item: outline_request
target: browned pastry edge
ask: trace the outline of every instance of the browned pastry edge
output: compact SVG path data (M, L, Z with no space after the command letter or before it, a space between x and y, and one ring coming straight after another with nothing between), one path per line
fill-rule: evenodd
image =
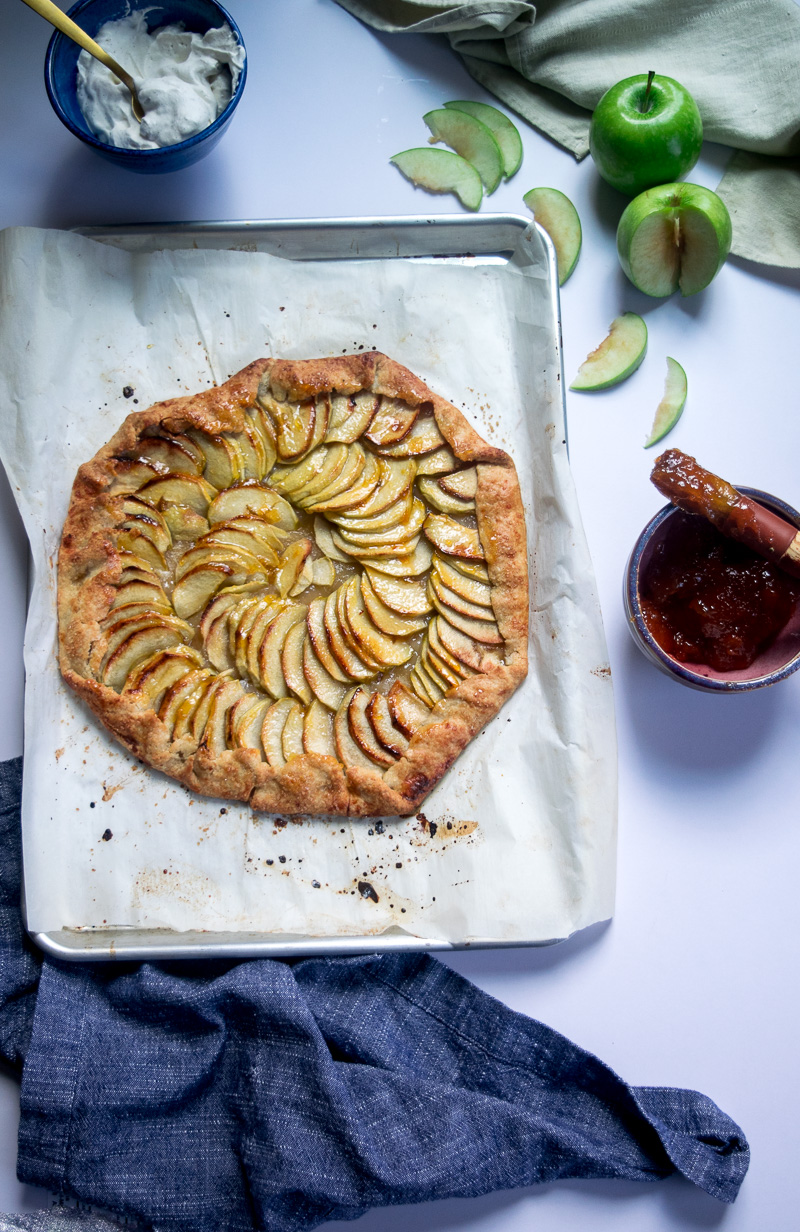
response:
M63 678L120 742L137 757L201 794L247 802L254 809L290 815L406 815L414 812L475 735L512 694L527 674L528 588L525 521L516 473L510 456L483 441L456 407L441 398L404 367L378 352L314 360L258 359L222 385L190 396L168 400L128 416L114 437L78 470L65 523L58 562L59 655ZM387 771L347 768L335 759L313 754L294 756L281 768L270 767L254 749L228 750L213 756L186 742L174 742L153 709L144 709L91 677L92 647L101 638L101 622L111 607L121 569L120 554L110 533L117 525L108 490L124 466L119 457L134 450L141 437L156 425L176 434L191 426L212 433L242 431L245 409L253 405L260 382L266 373L275 398L304 399L323 392L351 394L364 390L401 399L414 406L429 402L441 433L460 461L478 462L477 522L492 587L492 607L505 644L503 662L492 662L448 692L431 710L431 722L414 735L404 756Z

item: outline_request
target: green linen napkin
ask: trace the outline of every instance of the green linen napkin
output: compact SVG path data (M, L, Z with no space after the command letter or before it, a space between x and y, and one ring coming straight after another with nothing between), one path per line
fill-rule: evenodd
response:
M735 254L762 263L800 269L800 93L796 85L800 58L800 8L794 0L543 0L535 4L522 0L336 0L344 9L383 32L445 34L472 76L503 103L579 159L587 155L590 113L607 88L625 77L653 69L681 81L693 94L702 113L705 138L760 156L735 155L718 189L732 212Z

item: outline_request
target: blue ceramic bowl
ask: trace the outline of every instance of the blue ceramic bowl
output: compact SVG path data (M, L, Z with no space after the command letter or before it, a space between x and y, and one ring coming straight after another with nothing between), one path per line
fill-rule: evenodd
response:
M131 150L108 145L97 138L89 129L77 100L77 63L81 48L57 31L50 40L45 59L45 82L49 99L58 117L73 134L108 160L129 170L146 173L176 171L197 161L212 150L228 126L244 90L247 66L246 58L232 100L214 123L194 136L177 144L157 149ZM137 5L127 0L80 0L69 11L69 16L93 38L105 22L120 19L136 8L147 9L146 21L149 31L181 20L188 31L202 34L227 22L237 40L244 47L240 30L228 12L220 5L209 0L166 0L162 3L150 3L146 0Z
M626 567L623 595L629 630L637 646L650 661L673 679L683 684L705 692L736 693L777 683L800 668L800 607L770 645L746 668L722 672L707 665L682 663L668 654L654 638L645 621L640 600L640 587L655 549L660 544L668 544L671 532L681 520L698 516L687 514L670 504L660 510L645 528L635 545ZM800 529L800 512L775 497L757 490L739 486L739 491Z

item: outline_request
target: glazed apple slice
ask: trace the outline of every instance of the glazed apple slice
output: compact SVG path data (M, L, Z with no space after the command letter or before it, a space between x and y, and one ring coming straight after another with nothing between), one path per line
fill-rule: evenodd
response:
M485 558L477 530L462 524L445 514L429 514L424 525L425 534L432 544L443 554L470 560L484 561Z
M347 646L361 663L370 670L371 676L380 673L385 666L354 633L348 614L348 598L357 582L357 578L353 577L339 587L335 593L338 627Z
M130 672L122 690L123 694L144 707L157 709L165 691L190 672L203 665L203 661L198 652L188 647L181 646L159 651L140 663Z
M643 318L632 312L626 312L612 322L607 336L581 365L575 378L570 386L571 390L587 392L596 391L612 387L628 377L639 368L645 356L647 348L647 328Z
M491 130L479 119L468 113L442 108L427 112L422 118L431 132L431 142L443 142L474 166L481 178L487 195L492 195L503 177L504 165L500 148Z
M532 189L524 195L523 201L533 214L536 222L546 231L553 243L556 253L559 285L564 285L576 267L582 244L582 231L579 217L574 205L565 194L554 188L541 187Z
M289 531L262 519L260 516L246 514L213 524L215 536L222 529L245 533L253 538L259 543L278 552L282 550L287 535ZM260 551L253 550L257 556Z
M280 614L281 608L276 598L270 596L267 603L258 613L248 633L244 655L246 672L242 674L249 677L254 684L260 687L261 683L259 653L262 640L273 620Z
M289 689L307 706L312 705L313 695L305 676L303 665L304 657L304 647L308 636L306 622L302 620L290 628L285 638L281 653L281 666L284 678Z
M392 515L401 511L410 499L417 466L414 459L394 459L380 458L380 484L371 497L361 504L337 515L337 519L352 525L354 529L366 529L368 522L376 527L392 525Z
M384 604L375 591L368 576L365 572L360 578L360 593L366 613L376 628L386 635L398 637L409 637L423 629L426 623L422 620L404 617L397 614Z
M329 675L335 680L343 684L350 684L350 679L346 672L340 667L332 652L325 625L324 616L327 599L319 598L312 601L307 611L306 620L310 641L316 656Z
M358 444L354 444L347 451L347 457L343 467L326 486L307 498L296 498L296 503L308 512L315 513L318 505L345 492L349 491L358 484L366 466L367 458L363 448Z
M204 639L204 650L209 661L217 671L230 671L234 666L235 661L230 648L230 639L228 627L228 613L226 610L209 625L207 635Z
M285 697L276 701L268 707L264 715L261 731L261 741L267 761L272 768L280 768L286 763L282 743L282 736L284 727L289 714L298 703L289 697Z
M213 532L197 541L200 543L229 546L245 552L272 568L278 567L278 556L274 548L250 530L232 526L228 523L215 524Z
M172 474L153 478L140 487L136 495L151 505L158 506L163 500L175 504L187 505L202 516L206 516L209 505L217 495L217 490L203 476L187 474Z
M165 472L193 474L197 475L201 474L205 465L205 457L203 453L188 436L182 434L149 436L142 439L137 449L139 458L162 467Z
M436 555L433 562L433 573L439 577L446 587L472 604L491 609L491 588L488 584L466 576L453 566L443 557Z
M347 690L347 686L334 678L326 669L315 653L309 636L307 636L302 647L304 676L314 696L325 706L332 710L338 709Z
M349 543L340 536L337 531L332 531L332 537L334 545L349 556L362 562L367 561L371 562L385 560L394 564L396 560L407 559L419 545L420 541L419 533L406 542L401 541L369 546L359 546ZM398 566L400 573L406 571Z
M254 481L249 481L226 490L215 497L208 507L207 515L210 523L224 522L242 516L256 516L282 529L289 531L296 529L297 518L290 504L272 489Z
M354 530L351 526L339 525L338 534L340 538L358 547L373 547L385 544L394 545L401 553L407 550L404 545L420 533L427 514L426 506L421 500L413 500L406 516L400 521L386 528L378 528L367 530Z
M441 434L435 419L432 415L419 416L409 432L395 445L384 447L380 450L383 456L395 458L417 458L422 455L435 451L446 445L444 438Z
M114 474L110 490L110 495L115 496L122 493L138 493L145 483L165 477L164 467L157 461L148 461L142 458L117 456L114 460Z
M312 506L306 506L310 511L323 513L344 512L353 508L366 501L373 493L381 482L381 470L378 458L369 453L365 458L365 464L358 481L354 486L335 495L322 499L316 499Z
M228 564L218 561L209 561L188 571L175 586L172 596L172 602L177 614L184 618L195 614L205 607L211 598L224 587L246 581L245 576L240 575Z
M176 645L180 640L173 629L160 625L148 625L132 632L119 644L106 662L102 670L102 683L118 693L122 690L127 679L134 666L160 650L165 650Z
M480 175L469 161L457 154L446 150L424 147L408 149L397 154L389 160L416 186L434 193L454 193L467 209L474 211L479 209L484 194Z
M445 108L465 112L483 123L492 133L500 149L503 165L503 175L506 180L510 179L516 172L521 164L523 155L522 141L518 130L511 120L494 106L473 100L457 100L444 103Z
M420 583L400 577L393 577L373 568L368 568L365 575L378 598L389 608L398 615L406 617L424 616L432 609L424 587Z
M478 621L496 623L494 613L491 607L475 604L465 598L445 585L440 574L434 571L429 580L429 596L433 604L441 609L441 604L461 615Z
M285 678L282 671L281 656L285 639L292 626L305 618L306 608L293 605L278 614L269 625L258 647L258 657L259 677L263 688L276 699L286 696L287 690Z
M226 488L245 477L242 454L236 441L225 437L212 435L196 429L189 429L187 434L205 457L204 478L216 488L220 490Z
M108 614L99 624L105 631L121 620L127 621L144 617L155 617L165 614L171 616L173 612L169 602L165 603L142 602L126 604L118 607L112 608Z
M348 460L348 450L345 445L335 444L319 448L317 454L325 450L323 467L312 478L293 490L292 498L296 504L308 504L318 498L320 494L331 489L343 472Z
M397 757L378 743L367 716L366 711L371 695L359 686L354 692L349 702L347 712L348 724L351 736L363 753L374 763L382 768L387 769L396 763Z
M329 393L320 393L315 400L315 416L314 429L308 447L309 452L314 450L324 441L329 423L331 410Z
M210 563L219 563L228 565L236 576L237 581L253 580L260 579L265 582L268 566L251 553L243 549L235 548L229 545L215 543L213 538L208 539L204 538L188 550L175 564L175 576L177 585L190 572Z
M460 515L473 513L475 509L475 503L472 499L456 496L445 490L436 478L422 477L417 479L417 486L421 495L429 506L441 513Z
M308 709L305 715L302 737L303 748L305 753L326 757L336 758L337 754L333 732L333 713L318 700L314 700Z
M172 741L178 742L191 739L191 726L194 715L208 692L212 688L219 677L212 673L207 671L199 681L176 701L174 707L174 718L172 724ZM165 696L164 702L168 701Z
M235 679L221 678L222 682L214 692L205 726L198 746L200 750L205 751L214 756L218 756L228 748L228 723L229 713L234 705L245 695L241 682Z
M160 506L165 522L169 528L173 541L185 539L195 539L209 531L209 524L206 518L185 504L173 504L167 501L161 501Z
M421 701L432 708L444 696L444 692L430 677L418 661L410 675L411 687Z
M355 443L367 430L378 408L379 402L378 396L368 391L364 391L352 396L336 395L331 398L331 414L326 436L327 443L339 442L346 445Z
M157 572L152 565L139 559L132 553L122 550L118 553L120 570L117 580L118 584L132 580L150 580L160 583Z
M302 402L278 401L267 391L260 390L258 396L259 404L271 420L275 431L275 438L278 457L283 461L291 461L301 459L310 448L314 437L317 414L315 399L308 399Z
M193 710L188 722L186 735L190 737L195 747L198 746L205 729L214 699L219 691L230 681L230 677L226 675L218 675L213 677L207 689L203 691L198 703Z
M468 560L463 558L452 556L447 558L451 566L466 577L489 585L489 577L488 570L484 562Z
M179 708L189 699L196 697L198 701L202 689L206 687L212 678L212 673L206 668L191 671L181 678L168 688L163 697L157 711L159 719L164 723L170 734L170 739L174 738L173 732Z
M335 581L335 568L332 562L326 557L321 557L313 560L312 565L312 584L323 587L328 587L334 585Z
M310 453L300 463L276 466L270 476L270 483L286 495L291 496L303 490L307 484L312 483L324 473L333 449L322 446Z
M287 547L280 558L279 565L275 580L281 599L286 598L296 585L305 564L312 552L312 542L308 539L304 538L296 540Z
M405 641L381 632L373 623L367 614L361 591L360 580L357 575L343 588L345 616L341 623L349 629L355 642L355 650L361 656L365 655L381 669L402 666L412 657L413 651Z
M262 436L256 431L250 418L245 416L241 433L237 438L237 444L241 456L242 478L257 481L262 480L267 472L268 456L264 445Z
M431 652L446 665L449 670L462 679L474 674L474 670L465 664L449 651L442 641L439 632L439 618L438 614L429 624L427 630L427 639Z
M255 749L263 758L263 746L261 740L261 732L266 711L270 703L256 694L246 693L235 702L228 714L228 734L227 743L230 748L246 748Z
M151 539L138 529L122 530L116 534L116 545L119 550L129 552L140 560L149 564L156 570L163 572L166 568L166 563L163 556L154 545Z
M688 386L685 370L674 359L667 357L667 373L663 396L657 408L650 434L645 443L645 449L660 441L675 426L683 411L687 396Z
M258 437L264 456L262 472L262 477L268 475L274 466L277 459L277 452L275 444L274 429L259 406L246 410L246 422L253 435Z
M340 550L335 544L333 538L333 528L322 515L317 515L314 520L314 535L317 546L327 559L343 563L352 563L348 554Z
M394 398L381 398L377 410L364 434L365 438L378 447L394 444L401 440L412 427L419 413L419 408L415 408Z
M478 480L477 467L473 466L442 475L438 481L441 488L452 495L468 500L474 500L477 494Z
M352 689L344 697L334 717L334 741L338 758L347 769L358 769L378 772L375 764L363 751L352 736L348 719L349 703L356 690Z
M486 671L491 665L500 662L498 650L477 641L462 630L457 628L444 616L439 614L431 624L436 626L436 634L442 645L453 657L473 672Z
M283 754L287 763L293 756L300 756L304 754L303 736L305 721L305 710L299 702L293 700L285 721L281 735L281 741Z
M505 643L494 620L476 619L456 611L449 603L444 603L432 590L429 593L436 609L449 623L472 639L486 646L501 646Z
M121 607L139 603L144 603L155 609L162 608L169 611L171 606L161 585L156 580L148 581L137 579L133 579L118 586L112 605L112 611Z
M428 639L426 638L420 651L420 661L428 673L445 692L457 687L461 682L462 678L449 667L444 659L437 655L431 648Z
M397 578L409 579L420 576L428 571L430 567L433 553L429 545L424 539L420 540L409 554L396 557L378 555L370 556L369 565L373 572L381 572Z
M456 470L460 463L448 445L442 445L431 452L419 456L416 463L417 467L417 474L421 476L440 475Z
M347 643L339 620L338 605L340 587L329 595L324 602L324 626L331 652L342 673L351 681L365 681L371 679L376 673L376 669L367 665L350 647Z
M429 723L431 719L429 704L420 700L402 681L395 681L387 695L387 702L393 723L409 740Z
M104 655L101 664L101 669L111 658L117 648L133 633L149 627L169 628L173 631L173 641L189 643L193 637L193 631L190 625L179 619L174 614L153 609L129 617L115 612L115 619L105 630ZM99 638L95 648L103 646Z
M380 693L374 693L368 701L365 712L373 733L379 745L387 751L393 758L397 759L403 756L408 748L409 739L394 725L386 696Z
M263 593L263 582L246 582L239 585L235 585L227 588L211 599L203 611L199 624L199 632L204 641L208 636L212 625L220 615L236 604L242 596Z
M238 676L242 679L247 679L249 675L248 660L248 653L250 646L250 635L258 619L264 614L274 612L274 604L272 600L264 597L256 597L245 601L231 609L228 615L229 647Z

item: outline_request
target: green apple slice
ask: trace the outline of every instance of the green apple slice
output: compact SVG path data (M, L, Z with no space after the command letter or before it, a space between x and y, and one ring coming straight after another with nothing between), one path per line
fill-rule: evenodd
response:
M647 448L657 443L675 426L683 411L687 395L687 378L684 369L672 357L667 357L667 372L663 396L657 408L650 434L643 447Z
M642 364L647 348L647 328L643 319L635 313L627 312L618 317L612 322L608 335L595 350L591 352L579 369L570 389L584 392L602 390L617 384L629 376Z
M577 263L582 243L582 231L579 216L572 202L560 191L552 188L543 187L532 189L523 196L523 201L534 215L534 219L549 235L555 247L557 258L559 285L563 285L571 275Z
M523 155L523 147L519 131L507 116L492 105L470 100L453 100L443 104L446 108L469 114L484 124L492 133L500 149L503 161L503 175L506 180L510 179L520 167Z
M406 150L392 157L390 161L416 186L435 193L455 193L466 208L475 211L479 209L483 194L481 178L474 166L459 155L446 150L424 147Z
M481 121L465 113L441 108L426 113L422 118L432 133L431 142L443 142L475 167L483 182L487 195L494 192L503 176L503 158L498 144L491 132Z

